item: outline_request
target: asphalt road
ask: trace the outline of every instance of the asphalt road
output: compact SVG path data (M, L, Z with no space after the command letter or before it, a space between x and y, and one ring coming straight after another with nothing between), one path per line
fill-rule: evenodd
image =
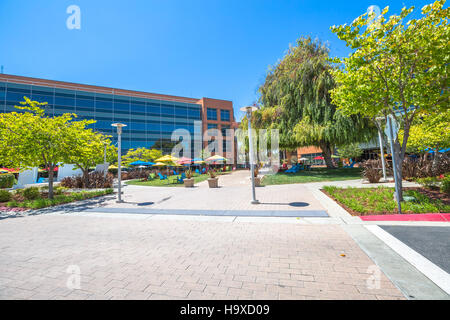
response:
M379 226L383 229L398 239L448 273L450 273L450 227L429 227L397 226Z

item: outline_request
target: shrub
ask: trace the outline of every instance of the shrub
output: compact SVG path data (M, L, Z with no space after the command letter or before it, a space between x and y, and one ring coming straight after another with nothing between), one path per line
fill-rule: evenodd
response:
M448 175L444 177L441 182L441 192L445 193L450 194L450 175Z
M416 179L416 182L421 185L425 188L431 189L435 189L439 188L440 184L440 180L436 177L428 177L424 178L420 178Z
M439 176L440 175L450 171L450 157L444 154L442 154L437 157L435 164L433 159L426 156L421 156L420 158L416 158L406 157L402 164L402 174L405 179L422 178Z
M88 174L87 184L86 188L111 188L113 185L113 175L109 173L104 177L104 172L92 172ZM83 177L79 176L73 177L66 177L61 180L60 186L71 189L79 189L83 188Z
M193 177L193 173L192 170L187 170L186 173L186 177L187 179L191 179Z
M57 195L61 195L68 190L67 189L67 188L60 186L58 186L54 188L54 194Z
M23 193L24 198L28 200L34 200L39 198L40 197L40 193L39 188L35 187L31 187L24 189L22 195Z
M382 167L381 160L368 160L362 163L363 172L362 170L362 173L363 177L367 179L370 183L378 183L382 176L383 176L382 169L379 169Z
M11 197L11 193L7 190L0 190L0 202L6 202L10 201Z
M216 178L216 172L213 168L213 170L209 170L208 173L211 179Z
M11 188L14 184L16 180L14 174L6 173L8 174L0 174L0 189L3 188Z

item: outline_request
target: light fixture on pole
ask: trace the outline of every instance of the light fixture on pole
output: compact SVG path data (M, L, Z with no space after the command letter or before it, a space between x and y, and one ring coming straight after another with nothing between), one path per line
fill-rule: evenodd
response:
M251 106L249 106L240 108L240 110L247 113L248 122L248 126L249 148L249 153L250 169L251 173L252 189L252 199L251 203L254 204L259 204L260 202L256 199L255 186L255 179L254 175L255 169L254 152L253 147L253 141L251 125L252 112L253 112L259 109L259 107L255 105Z
M121 140L122 128L125 127L126 127L126 125L121 123L116 123L112 124L112 126L117 128L118 140L118 198L117 203L123 203L123 201L121 198Z

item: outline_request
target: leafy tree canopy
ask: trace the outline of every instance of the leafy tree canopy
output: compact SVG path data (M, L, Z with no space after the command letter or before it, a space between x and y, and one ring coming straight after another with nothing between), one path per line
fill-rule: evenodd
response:
M312 145L322 147L327 166L332 166L331 157L334 146L339 144L363 141L367 141L373 134L373 129L368 120L357 115L345 116L331 101L330 92L335 86L335 82L332 76L332 67L328 59L329 50L320 41L309 38L300 38L295 46L290 48L284 58L274 67L269 70L264 84L260 87L261 99L263 107L260 111L254 113L254 127L259 128L275 128L280 130L280 147L288 149L294 149L298 147Z
M129 166L131 162L132 163L136 161L153 162L157 159L161 157L162 157L162 153L160 150L154 149L148 149L143 147L141 148L133 149L129 149L126 155L123 156L122 161L125 166Z
M81 129L95 122L94 120L71 121L76 118L75 114L67 113L60 116L50 117L45 114L44 109L47 103L40 103L36 101L32 101L28 98L24 97L25 101L20 102L21 106L16 106L17 109L24 110L23 112L0 113L0 162L9 164L16 167L25 168L43 166L49 169L49 197L53 198L53 170L59 162L63 162L72 156L74 151L78 148L77 140L72 135L79 134Z

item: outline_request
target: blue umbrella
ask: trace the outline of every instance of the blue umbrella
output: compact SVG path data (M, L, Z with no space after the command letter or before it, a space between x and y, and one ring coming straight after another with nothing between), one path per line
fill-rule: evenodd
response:
M446 149L439 150L439 153L445 153L450 151L450 148ZM432 150L427 152L432 154L436 151L429 149L431 148L427 148L426 150L425 148L425 151L430 150Z
M150 162L146 162L139 160L137 161L136 161L132 163L130 163L130 165L135 166L150 166L154 164L155 163Z

